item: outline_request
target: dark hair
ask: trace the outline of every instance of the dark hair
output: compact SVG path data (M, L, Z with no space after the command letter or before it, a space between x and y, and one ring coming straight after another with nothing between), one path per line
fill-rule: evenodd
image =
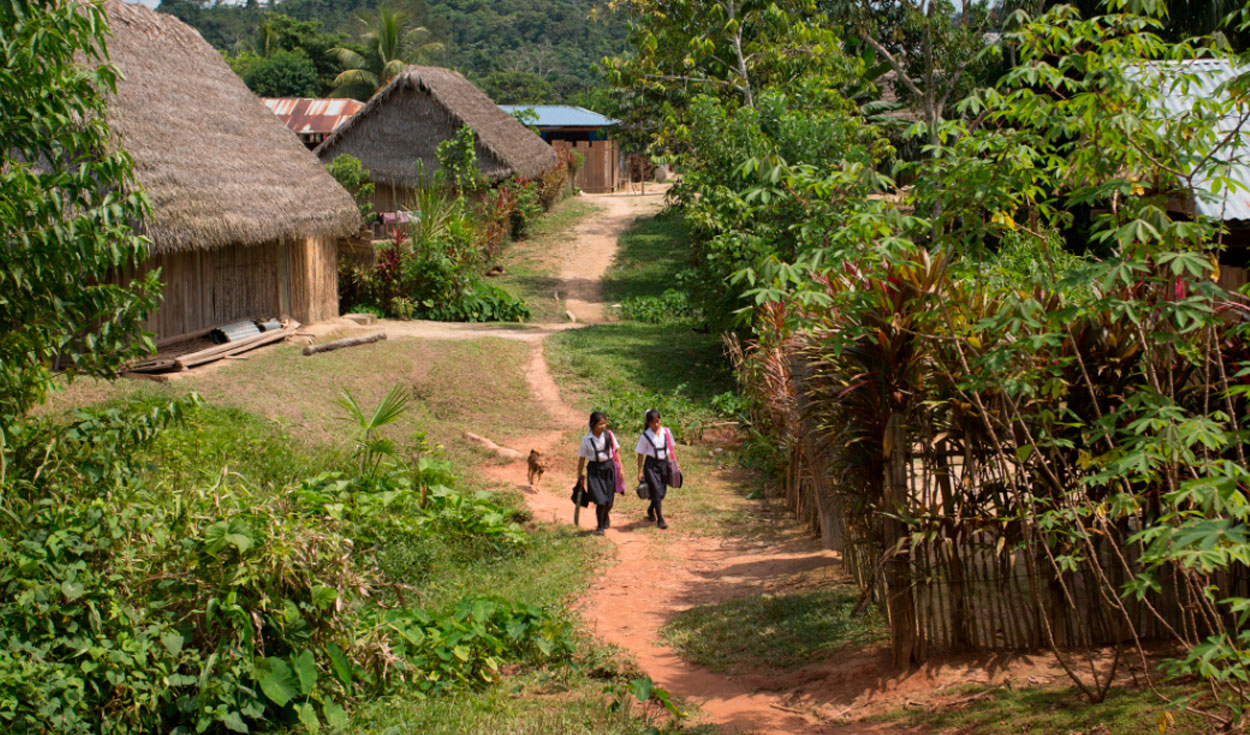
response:
M648 427L652 419L660 419L660 413L654 409L648 409L644 416L644 423L643 430L645 431Z
M600 411L593 411L590 415L588 423L589 427L592 432L595 425L601 420L606 420L607 417L605 412Z

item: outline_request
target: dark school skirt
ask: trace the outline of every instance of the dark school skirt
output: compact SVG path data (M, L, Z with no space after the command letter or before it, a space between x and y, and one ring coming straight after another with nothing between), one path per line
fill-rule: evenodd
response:
M667 460L658 460L651 456L647 456L644 463L643 474L653 499L663 499L666 495L670 473L669 466Z
M587 465L587 488L590 501L600 506L609 507L613 505L616 485L614 464L610 461L598 462L590 461Z

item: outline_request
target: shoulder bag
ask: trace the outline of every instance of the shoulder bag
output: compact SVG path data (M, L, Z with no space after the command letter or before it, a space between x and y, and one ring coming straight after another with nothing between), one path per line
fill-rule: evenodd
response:
M666 434L667 448L667 460L669 468L669 486L676 489L681 489L683 482L683 477L682 472L675 456L672 435L666 426L663 430Z

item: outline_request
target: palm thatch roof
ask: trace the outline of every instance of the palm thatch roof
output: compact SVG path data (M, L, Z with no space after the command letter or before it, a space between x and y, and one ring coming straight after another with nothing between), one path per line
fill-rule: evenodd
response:
M152 200L152 214L145 225L156 252L183 251L314 237L339 237L358 231L360 214L353 200L297 138L231 70L220 55L193 29L174 17L119 0L106 0L105 7L113 34L107 45L111 61L124 75L109 103L107 119L120 147L132 154L136 177Z
M435 152L439 143L450 138L463 126L468 126L476 132L479 169L490 179L497 180L513 175L534 179L556 165L558 160L554 149L499 107L460 73L439 67L408 66L348 121L341 126L316 149L317 155L327 162L344 152L358 158L370 172L373 180L410 188L418 183L421 172L432 173L438 168Z

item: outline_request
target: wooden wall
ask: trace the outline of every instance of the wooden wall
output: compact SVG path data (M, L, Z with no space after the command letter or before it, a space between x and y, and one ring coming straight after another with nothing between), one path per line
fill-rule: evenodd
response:
M292 318L304 324L338 317L337 270L337 241L329 238L310 238L300 241L159 254L148 260L142 270L160 268L164 288L161 306L148 319L143 328L155 333L158 341L166 341L244 319ZM133 267L118 274L118 280L129 280L136 273Z
M587 193L613 193L622 183L618 174L618 149L616 141L582 141L572 142L554 139L550 144L558 151L572 149L585 158L585 163L575 176L574 185Z

